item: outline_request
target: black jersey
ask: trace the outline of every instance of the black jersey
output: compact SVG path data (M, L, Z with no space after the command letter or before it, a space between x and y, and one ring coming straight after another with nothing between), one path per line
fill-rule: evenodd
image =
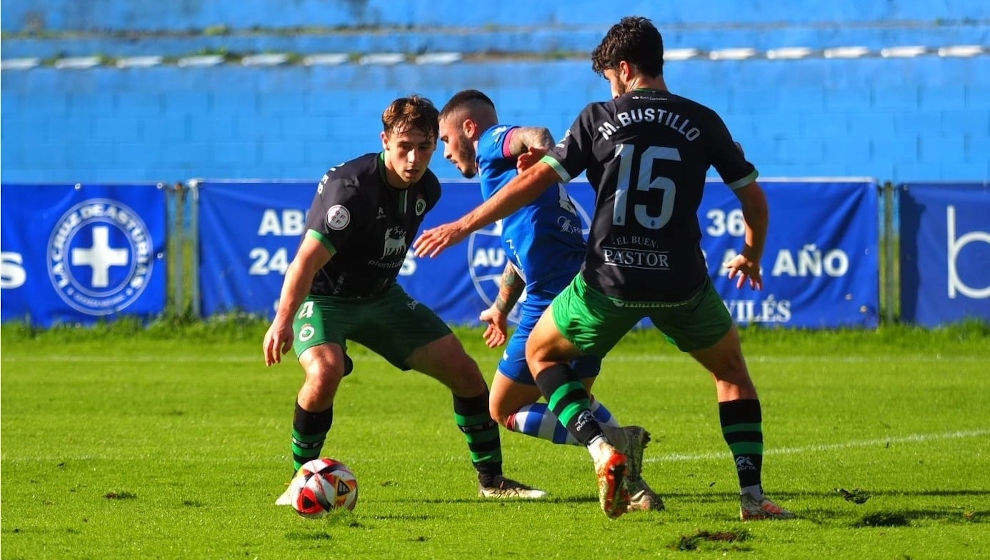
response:
M746 160L740 147L734 142L720 117L713 110L683 97L656 90L634 90L608 102L588 104L559 144L544 158L566 182L584 171L596 193L596 209L582 273L587 284L611 297L639 301L681 301L691 296L706 279L707 269L700 245L701 233L697 217L707 171L712 164L731 189L746 186L758 176L754 166Z
M347 297L368 297L383 294L393 285L424 216L440 198L440 185L435 175L429 169L418 182L405 189L397 189L387 184L383 154L370 153L330 169L321 180L307 216L307 234L316 237L333 253L333 257L315 276L310 293L314 295L329 295Z

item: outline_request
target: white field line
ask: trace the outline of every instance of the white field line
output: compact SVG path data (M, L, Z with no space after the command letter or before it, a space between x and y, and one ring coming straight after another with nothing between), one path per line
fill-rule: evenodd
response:
M790 455L859 447L870 447L900 443L911 443L985 436L990 434L990 429L921 434L865 440L853 440L839 443L811 445L798 447L772 448L765 450L764 455ZM729 460L731 456L728 451L714 453L692 454L680 454L676 453L643 459L644 462L672 462L699 461L721 459Z
M793 363L809 361L814 362L843 363L886 363L893 362L897 363L912 362L937 363L944 362L981 362L990 360L990 356L985 357L977 356L946 356L939 354L934 355L860 356L839 356L823 354L815 355L790 355L778 356L770 355L748 354L744 351L746 363ZM693 362L693 358L686 355L641 354L639 355L624 355L604 358L608 362Z
M257 355L186 356L180 355L106 355L102 356L48 355L3 355L0 359L5 363L53 363L57 362L74 363L237 363L264 362L260 350ZM970 363L990 361L990 357L958 355L917 355L837 356L824 354L810 355L789 355L781 356L752 354L746 356L747 363L789 363L812 362L839 363L907 363L911 362L934 363L966 362ZM618 355L606 357L606 362L617 363L633 362L684 363L693 363L693 359L687 355L671 354L641 354L639 355ZM385 361L377 356L359 356L356 361ZM282 361L295 361L291 355L287 355ZM487 360L488 356L479 356L480 361ZM498 357L491 357L492 361Z
M767 449L763 455L791 455L860 447L870 447L891 444L920 442L978 437L990 435L990 429L921 434L912 434L904 436L866 440L854 440L838 443L785 448ZM692 454L669 454L657 457L644 458L643 463L668 462L683 462L717 460L731 461L731 456L727 450L716 453ZM120 459L120 455L96 454L78 456L66 455L64 459L74 462L93 460ZM0 458L5 462L21 463L50 459L50 456L12 456L4 453ZM283 462L287 459L285 455L242 457L246 460ZM184 457L186 462L208 462L214 460L211 456ZM438 457L434 459L450 462L463 461L460 455ZM370 458L351 458L355 460L377 460Z

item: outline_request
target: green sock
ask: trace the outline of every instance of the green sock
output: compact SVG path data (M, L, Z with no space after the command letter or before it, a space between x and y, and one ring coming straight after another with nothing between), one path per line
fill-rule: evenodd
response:
M603 435L601 427L591 411L590 397L584 385L575 375L567 364L556 364L545 369L535 377L536 384L547 399L549 409L555 414L559 421L577 441L586 446L594 439Z
M762 418L760 403L758 399L740 399L719 403L719 413L723 436L731 451L735 462L740 488L750 490L761 487L763 448Z
M327 434L331 426L333 417L333 406L324 411L318 412L308 412L297 403L295 409L292 434L291 447L295 472L304 464L313 459L319 458Z
M485 485L491 485L496 477L502 474L502 459L499 433L497 424L490 416L488 406L489 394L487 390L480 395L473 397L465 397L453 396L453 403L456 423L464 435L467 441L472 463L479 474L479 480Z

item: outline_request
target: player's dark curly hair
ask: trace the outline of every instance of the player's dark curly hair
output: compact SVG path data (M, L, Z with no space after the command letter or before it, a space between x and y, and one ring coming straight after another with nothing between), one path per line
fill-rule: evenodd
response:
M626 17L611 27L601 42L592 53L592 68L598 75L604 75L605 70L618 68L620 61L624 60L634 65L643 73L653 77L661 76L663 67L663 45L661 35L649 19L642 17Z
M459 108L478 103L484 104L494 109L494 104L490 98L479 90L471 89L463 90L457 93L448 101L440 112L440 117L443 118Z
M430 140L436 140L438 136L438 126L439 114L433 103L427 98L414 94L407 97L396 99L386 108L382 115L383 130L387 134L394 132L401 133L411 129L421 130Z

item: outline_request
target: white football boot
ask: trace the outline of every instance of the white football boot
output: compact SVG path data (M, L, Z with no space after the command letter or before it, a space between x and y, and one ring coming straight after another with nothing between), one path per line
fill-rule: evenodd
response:
M290 506L293 502L301 489L305 483L305 477L301 476L297 473L288 484L284 492L279 496L275 502L275 505L280 506Z
M529 486L503 476L498 476L493 486L484 486L479 483L479 496L484 498L507 499L541 499L546 497L546 492Z

